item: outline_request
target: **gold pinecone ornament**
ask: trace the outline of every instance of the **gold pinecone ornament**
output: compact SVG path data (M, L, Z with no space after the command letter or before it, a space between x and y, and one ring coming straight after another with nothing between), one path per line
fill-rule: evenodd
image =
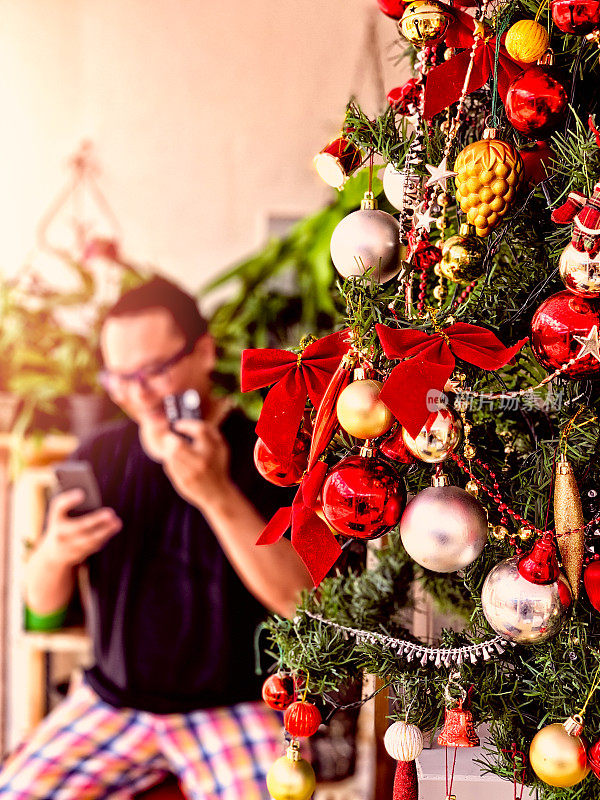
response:
M456 173L456 197L470 224L474 225L478 236L485 237L500 221L514 201L523 178L523 162L518 152L512 145L495 137L496 129L486 129L481 141L471 143L460 152L455 162L454 169Z

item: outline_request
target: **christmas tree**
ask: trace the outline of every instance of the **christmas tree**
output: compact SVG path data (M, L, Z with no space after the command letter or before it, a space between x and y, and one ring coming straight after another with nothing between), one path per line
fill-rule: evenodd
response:
M306 595L293 620L271 619L268 633L280 669L265 682L264 699L284 712L292 746L268 776L271 796L307 800L315 786L309 765L298 756L296 738L314 734L322 718L317 699L330 717L337 710L331 694L362 673L374 674L396 700L384 744L398 764L394 794L400 799L418 796L414 761L423 746L422 731L432 731L449 748L474 746L481 722L490 726L484 769L515 783L535 787L543 800L590 799L600 796L600 633L600 503L598 499L600 435L600 135L596 129L600 0L553 0L534 4L524 0L482 0L470 8L429 0L377 0L414 56L415 77L388 92L388 106L373 120L352 100L338 134L314 160L320 176L340 192L352 173L366 169L370 181L359 210L346 215L332 233L331 252L347 314L336 330L317 340L306 337L294 351L246 350L242 363L242 390L269 387L257 426L256 465L270 481L298 487L292 506L280 510L266 526L259 543L266 546L291 528L291 539L318 587ZM435 648L419 641L404 628L400 612L416 579L451 605L470 608L466 628L445 631ZM355 540L385 540L370 569L335 573L342 551ZM382 185L374 173L385 163Z

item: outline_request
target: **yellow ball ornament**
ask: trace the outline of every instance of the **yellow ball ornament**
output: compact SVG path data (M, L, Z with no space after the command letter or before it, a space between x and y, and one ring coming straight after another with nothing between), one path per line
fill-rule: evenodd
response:
M554 723L544 727L536 734L530 745L529 758L531 766L537 776L546 783L555 787L571 787L582 781L588 774L590 770L588 763L585 745L580 735L583 730L582 720L578 714L561 723Z
M511 26L505 40L505 47L512 58L525 63L533 63L543 56L549 45L549 35L546 29L539 23L533 20L520 20Z
M346 432L355 437L365 439L377 437L388 431L394 422L394 418L391 412L379 398L382 386L380 381L369 379L359 379L349 384L341 393L338 399L336 408L338 420L341 426Z
M316 783L315 773L309 762L299 756L297 742L293 742L288 749L286 755L276 760L268 772L266 780L268 790L273 800L309 800L315 789Z

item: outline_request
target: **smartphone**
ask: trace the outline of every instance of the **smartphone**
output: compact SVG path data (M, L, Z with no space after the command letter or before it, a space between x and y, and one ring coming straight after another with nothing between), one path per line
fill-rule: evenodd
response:
M163 402L165 413L170 425L173 430L174 423L181 419L201 419L201 403L199 393L193 389L189 389L180 394L171 394L164 397ZM188 442L192 440L187 436L178 431L174 431Z
M54 471L60 492L77 488L84 490L85 496L81 502L69 512L69 516L81 516L102 507L102 500L99 487L90 463L83 461L71 461L63 462L54 466Z

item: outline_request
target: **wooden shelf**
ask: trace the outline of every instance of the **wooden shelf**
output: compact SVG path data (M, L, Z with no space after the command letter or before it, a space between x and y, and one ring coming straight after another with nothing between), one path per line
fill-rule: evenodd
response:
M7 451L18 449L22 457L25 466L38 467L46 466L58 461L62 460L72 453L79 441L75 436L68 434L49 434L41 436L30 436L20 437L13 433L0 433L0 449Z
M22 636L28 647L46 652L54 653L61 652L84 653L88 652L91 646L91 641L89 636L83 626L76 626L74 627L61 629L54 631L23 631Z

